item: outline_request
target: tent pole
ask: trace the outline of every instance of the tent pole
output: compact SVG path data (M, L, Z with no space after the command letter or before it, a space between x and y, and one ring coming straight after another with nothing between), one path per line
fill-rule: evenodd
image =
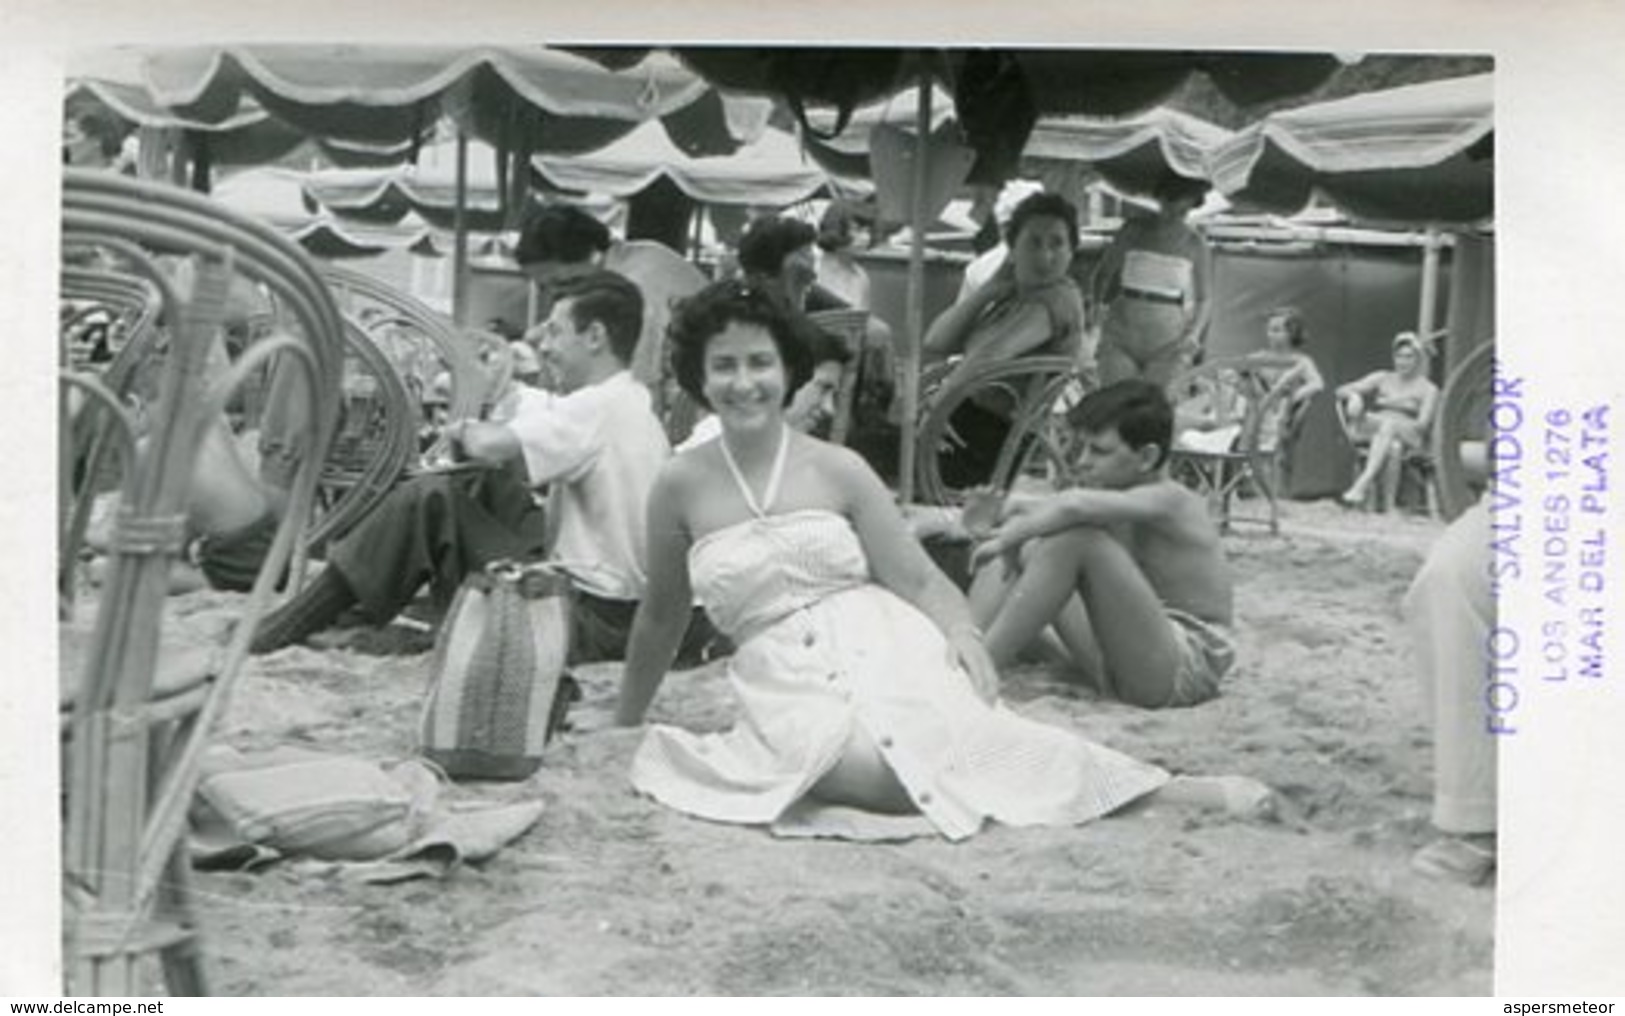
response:
M1436 307L1440 268L1440 237L1438 228L1432 224L1426 228L1417 333L1425 339L1435 331Z
M191 156L191 144L189 132L182 128L172 128L171 144L169 159L169 169L170 183L178 187L185 187L187 183L188 164Z
M467 167L468 149L466 132L459 126L456 137L455 154L455 192L452 300L453 320L459 326L466 325L468 286L468 243L466 213L467 193Z
M907 280L906 322L900 352L903 393L902 425L900 429L899 498L906 505L913 500L915 476L915 431L917 426L922 337L925 329L924 314L924 255L928 174L928 147L931 116L931 82L926 63L922 55L918 70L919 84L916 114L916 143L911 196L911 240Z

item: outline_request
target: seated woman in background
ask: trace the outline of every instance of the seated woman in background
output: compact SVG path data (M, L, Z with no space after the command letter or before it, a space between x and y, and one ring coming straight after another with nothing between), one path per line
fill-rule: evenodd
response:
M1069 730L1027 719L997 703L998 677L962 596L911 537L888 489L855 453L796 433L785 424L784 407L812 369L778 304L747 286L723 281L680 306L671 331L675 372L690 395L716 411L721 438L673 458L662 470L649 500L648 591L637 612L615 718L622 726L640 723L669 668L695 598L738 646L728 672L743 709L740 723L727 733L697 734L667 726L652 726L632 762L632 786L678 810L714 821L770 825L776 834L888 838L934 833L961 840L993 820L1015 825L1081 824L1148 797L1257 814L1272 801L1264 785L1244 778L1177 777L1089 741Z
M1250 355L1256 373L1267 386L1263 396L1266 416L1261 423L1261 439L1267 449L1277 452L1283 465L1312 399L1326 388L1325 381L1315 361L1304 349L1308 334L1303 315L1297 307L1283 306L1270 311L1265 324L1265 348Z
M1077 213L1071 203L1059 195L1039 192L1024 199L1012 213L1006 238L1011 252L1004 266L985 284L943 312L928 328L924 342L924 360L929 363L960 355L960 361L942 382L944 389L986 364L1028 357L1063 356L1085 369L1093 367L1093 351L1085 347L1083 297L1068 272L1078 242ZM966 399L950 418L950 426L963 445L945 452L938 465L945 484L962 489L988 481L1011 426L1009 395L999 390Z
M1375 371L1336 389L1341 414L1351 439L1370 443L1363 470L1339 500L1350 507L1364 504L1373 482L1381 478L1379 509L1385 511L1393 504L1404 455L1425 448L1439 395L1439 388L1426 376L1430 350L1414 332L1400 332L1392 342L1393 369Z

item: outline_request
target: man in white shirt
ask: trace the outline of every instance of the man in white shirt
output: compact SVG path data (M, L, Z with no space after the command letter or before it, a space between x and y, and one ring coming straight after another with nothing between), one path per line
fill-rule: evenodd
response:
M636 286L613 272L597 271L563 287L548 319L531 334L556 393L521 386L511 415L504 422L458 420L445 429L460 457L485 468L415 478L396 488L356 529L327 548L328 565L317 580L265 620L253 649L271 652L328 626L353 604L373 623L385 623L413 599L426 581L440 604L448 603L465 576L498 559L549 559L561 565L575 588L571 658L576 662L620 658L645 583L645 511L650 488L670 449L646 388L633 379L627 368L640 334L644 304ZM534 489L547 486L547 511L539 506Z

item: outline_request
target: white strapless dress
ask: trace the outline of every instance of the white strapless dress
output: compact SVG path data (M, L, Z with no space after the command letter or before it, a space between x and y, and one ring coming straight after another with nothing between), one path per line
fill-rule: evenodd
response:
M779 834L889 839L937 832L953 840L968 837L990 819L1013 825L1071 825L1097 818L1161 786L1169 774L1064 730L980 701L963 669L950 662L946 640L934 623L916 608L872 580L858 536L845 516L822 509L756 516L705 536L690 549L692 587L713 621L738 647L728 671L743 710L734 728L722 734L697 734L666 726L652 726L635 756L631 775L635 788L681 811L716 821L768 824ZM806 793L836 762L859 727L877 745L922 815L899 818L820 802Z

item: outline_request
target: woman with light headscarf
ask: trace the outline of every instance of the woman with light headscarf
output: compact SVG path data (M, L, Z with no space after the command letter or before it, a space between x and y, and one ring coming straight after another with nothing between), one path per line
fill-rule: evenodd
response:
M1392 342L1393 369L1376 371L1339 387L1336 394L1346 430L1352 439L1370 442L1363 470L1339 500L1349 506L1364 504L1372 483L1381 475L1383 481L1379 508L1386 511L1393 503L1403 456L1425 447L1440 391L1426 374L1432 351L1430 343L1413 332L1400 332Z

